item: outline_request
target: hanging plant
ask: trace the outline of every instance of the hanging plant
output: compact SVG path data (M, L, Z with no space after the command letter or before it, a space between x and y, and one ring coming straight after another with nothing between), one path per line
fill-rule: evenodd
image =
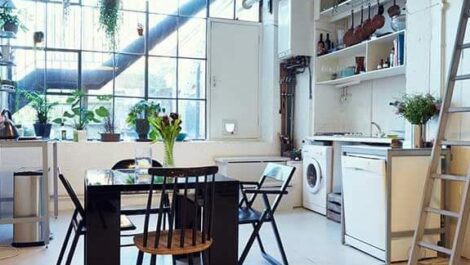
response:
M100 14L99 21L103 30L104 28L105 33L110 45L110 48L114 51L117 45L116 42L116 36L119 30L120 10L120 0L100 0L99 3Z

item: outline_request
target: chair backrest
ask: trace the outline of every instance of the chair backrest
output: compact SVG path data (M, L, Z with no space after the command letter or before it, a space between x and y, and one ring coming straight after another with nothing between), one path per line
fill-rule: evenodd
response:
M69 182L65 177L63 174L59 174L59 178L67 192L73 203L75 207L75 209L80 215L83 220L85 216L85 211L79 199Z
M295 167L283 165L272 163L268 163L259 182L260 188L262 189L265 183L266 179L272 179L278 182L281 182L281 185L274 187L270 186L269 189L278 188L280 192L281 194L277 195L271 207L273 212L276 210L280 202L290 183L293 175L295 171Z
M162 234L167 235L166 248L171 249L177 242L181 249L190 242L192 246L211 240L212 221L215 175L218 171L218 167L214 166L208 167L184 168L150 168L149 173L152 177L149 193L144 224L144 232L143 241L144 247L157 247ZM150 218L151 214L152 200L154 195L159 197L160 201L159 210L156 216L156 228L153 230L149 228ZM159 188L159 192L153 192L157 187L153 180L157 177L163 177L163 182ZM149 245L148 237L149 232L155 231L155 238L153 246ZM173 194L171 202L166 202L170 193ZM165 218L168 218L168 228L166 228ZM179 237L177 241L173 242L173 236ZM191 228L189 228L184 224L192 223ZM194 216L187 216L189 212L194 213ZM194 199L188 199L189 195L194 196ZM176 220L178 210L178 223ZM198 210L201 206L202 211Z
M134 168L136 163L135 164L135 159L126 159L118 162L112 167L112 170L125 169L127 169ZM152 167L162 167L162 164L159 162L155 160L152 160Z

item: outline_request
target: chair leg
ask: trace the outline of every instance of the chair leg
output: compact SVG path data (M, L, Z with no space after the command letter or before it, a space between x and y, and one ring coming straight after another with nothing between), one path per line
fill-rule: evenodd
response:
M70 265L72 261L72 259L74 255L75 250L80 236L80 234L77 230L76 232L73 239L68 255L66 262L66 265ZM81 228L79 225L78 230L82 229Z
M151 255L150 265L151 264L152 265L156 265L156 255Z
M241 265L245 262L244 261L246 258L259 232L263 223L261 222L260 222L256 224L254 229L239 259L238 264Z
M266 252L264 248L264 246L261 240L261 238L259 234L257 234L257 239L260 249L263 254L266 254ZM255 229L256 226L253 222L252 227L253 225L253 229Z
M62 263L63 257L65 253L70 237L71 233L72 233L73 225L73 221L71 221L66 234L63 244L61 248L59 256L57 261L57 265L59 265Z
M201 253L202 257L203 265L209 265L209 254L207 250L205 251L204 251Z
M188 254L187 256L187 260L189 265L194 265L194 259L193 254Z
M274 217L272 217L271 223L272 225L278 246L279 250L280 250L284 265L288 265L288 261L286 255L282 242Z
M141 251L139 251L138 254L136 265L142 265L143 261L143 259L144 253Z
M172 259L172 265L176 265L176 258L173 254Z

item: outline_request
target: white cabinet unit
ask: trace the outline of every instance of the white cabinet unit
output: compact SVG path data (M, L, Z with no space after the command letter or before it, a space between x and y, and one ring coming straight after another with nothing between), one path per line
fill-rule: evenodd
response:
M407 260L413 237L418 215L419 204L430 159L431 150L393 149L386 147L356 146L344 146L342 159L344 223L343 239L346 243L388 263ZM435 244L440 241L440 232L441 224L439 215L431 216L427 229L428 236L424 239ZM440 208L441 202L441 185L436 185L433 200L434 207ZM437 255L434 251L423 250L422 257L433 257Z
M284 59L296 56L314 56L313 20L313 0L280 0L279 4L278 21L279 25L278 46L278 54L279 58Z

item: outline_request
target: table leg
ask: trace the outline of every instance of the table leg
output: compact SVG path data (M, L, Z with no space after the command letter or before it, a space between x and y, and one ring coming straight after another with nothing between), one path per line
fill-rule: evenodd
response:
M53 167L54 165L53 172L53 188L54 212L54 216L57 220L58 214L58 177L59 171L58 164L57 145L57 144L55 141L53 144Z
M220 264L229 265L234 265L238 264L238 213L239 191L239 186L238 182L229 182L225 183L215 183L215 191L213 219L213 238L214 242L210 249L209 256L210 264L216 265Z
M42 148L42 159L43 179L42 202L42 216L43 220L42 224L42 230L44 238L44 242L47 247L49 244L50 238L49 215L49 201L50 197L49 188L49 173L48 142L44 142Z
M120 265L120 192L118 191L95 192L91 191L85 191L86 205L86 227L87 231L85 235L85 264L90 265Z

